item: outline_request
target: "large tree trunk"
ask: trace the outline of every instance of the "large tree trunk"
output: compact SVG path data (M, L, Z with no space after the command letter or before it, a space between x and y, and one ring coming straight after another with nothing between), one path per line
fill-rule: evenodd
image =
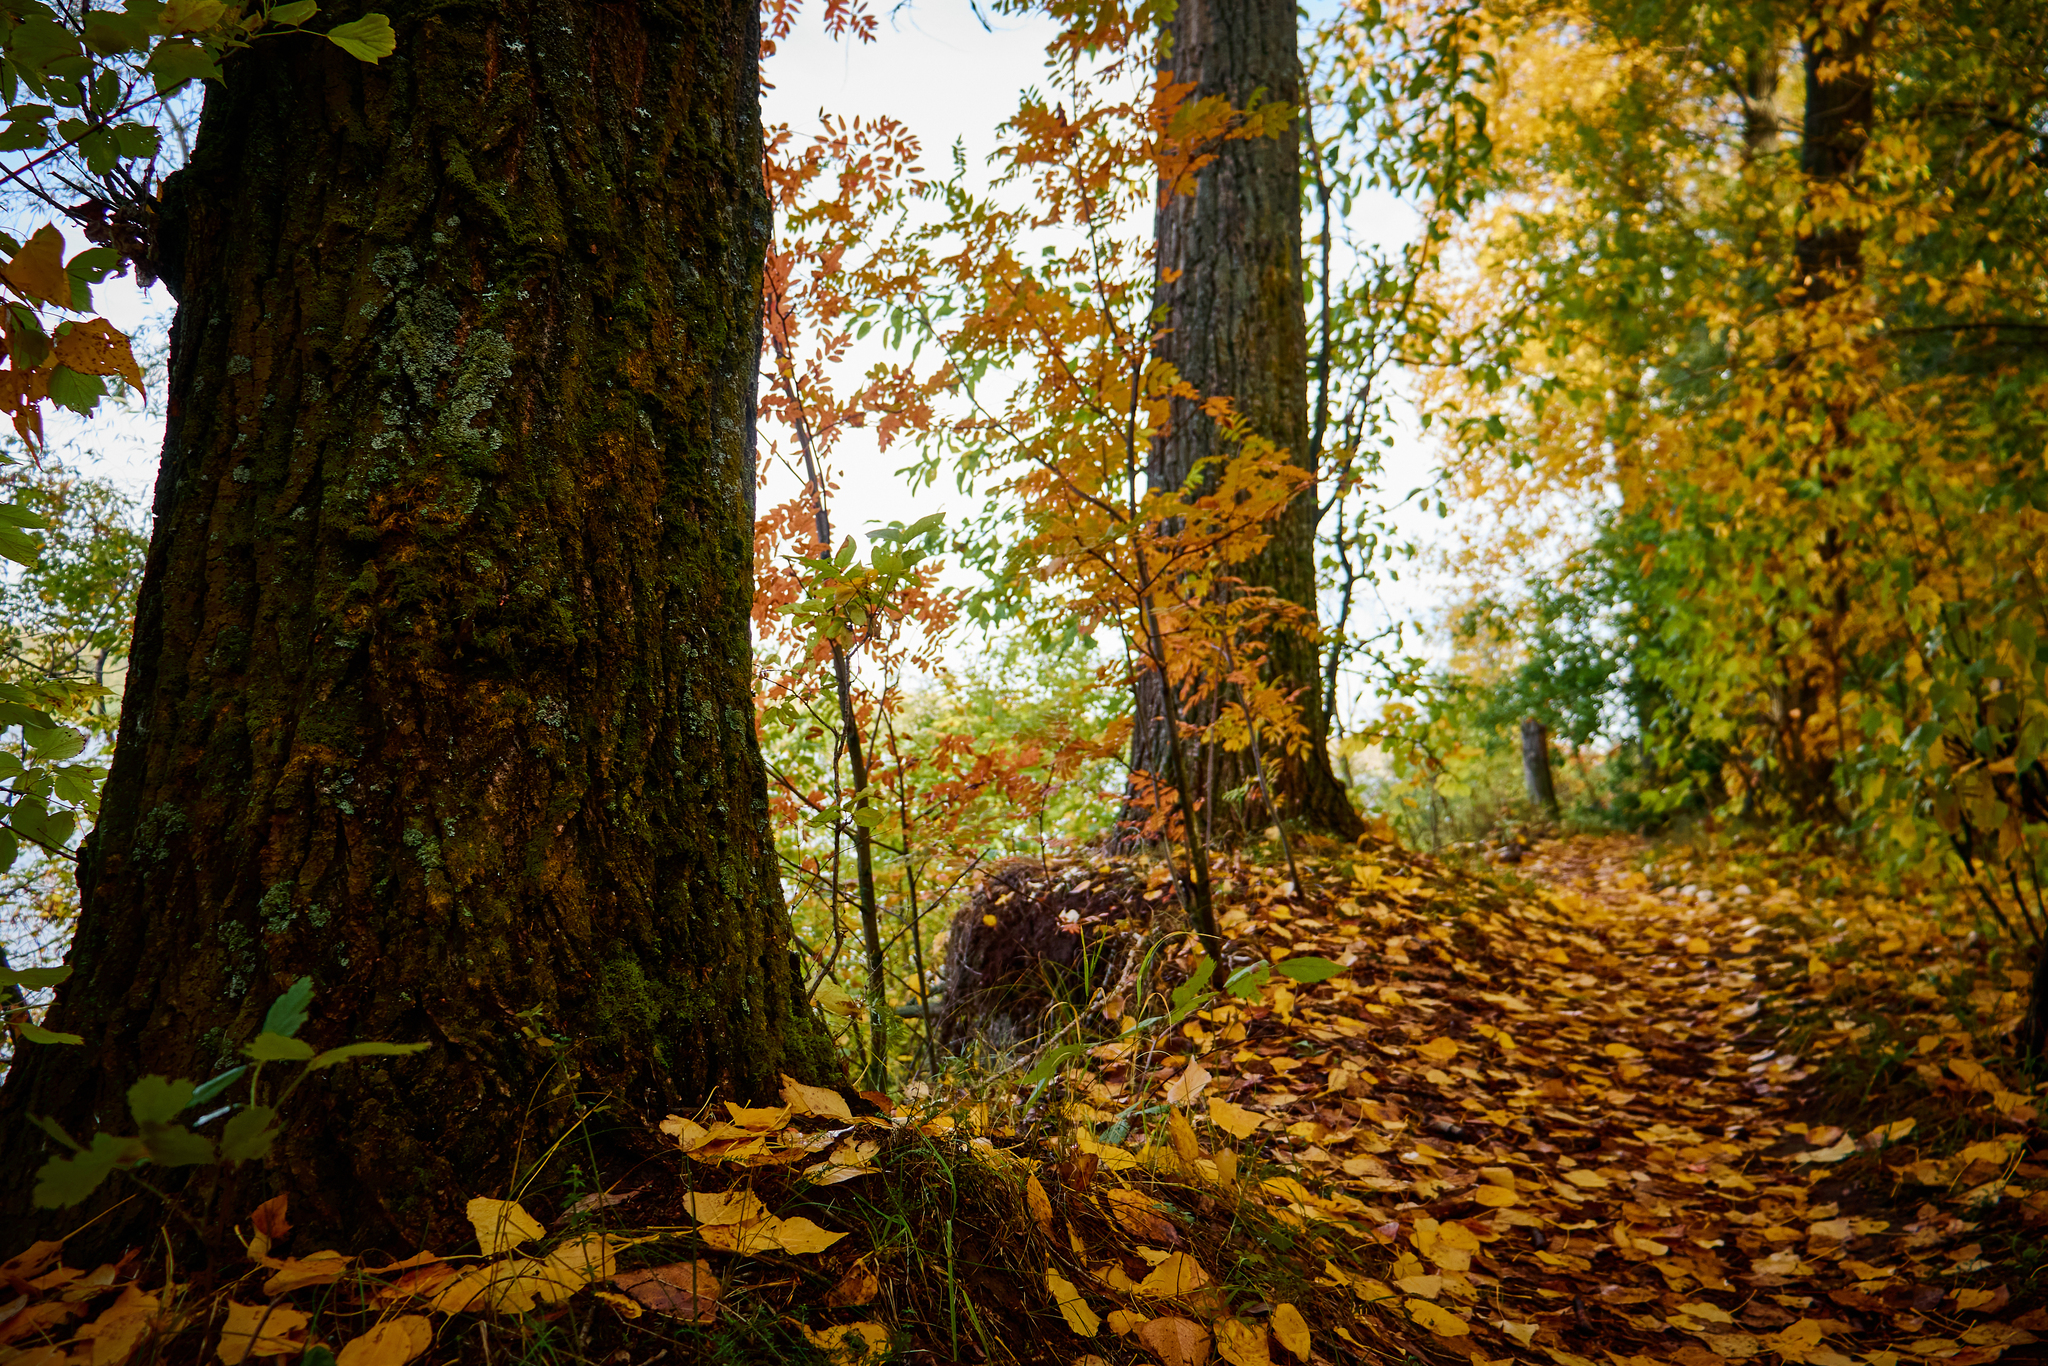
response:
M1157 301L1163 311L1160 351L1201 394L1229 396L1249 424L1313 474L1306 407L1308 367L1303 295L1299 133L1292 123L1283 135L1227 142L1198 176L1195 194L1171 196L1157 210ZM1316 641L1315 492L1311 487L1277 519L1269 547L1237 571L1246 583L1270 589L1303 610L1308 629L1277 629L1268 642L1268 674L1294 694L1308 732L1306 752L1289 754L1267 745L1268 783L1281 814L1345 839L1355 838L1364 828L1330 766ZM1293 0L1182 0L1169 29L1168 70L1172 81L1194 84L1193 99L1222 95L1240 109L1258 99L1299 107L1301 80ZM1149 477L1154 487L1181 487L1199 463L1218 452L1218 427L1192 403L1175 401L1169 430L1150 452ZM1190 752L1189 773L1219 832L1230 829L1236 809L1216 799L1251 782L1250 754ZM1157 677L1141 683L1133 745L1133 769L1168 778L1169 727Z
M141 1073L203 1077L231 1062L275 995L302 974L316 983L311 1041L428 1040L428 1054L328 1069L299 1091L272 1159L231 1175L220 1197L237 1214L276 1189L318 1237L407 1249L450 1233L466 1197L499 1193L596 1099L624 1118L772 1091L779 1071L822 1080L836 1065L791 963L750 698L752 407L768 209L761 182L755 0L509 0L463 9L399 0L397 55L372 68L309 36L267 40L233 58L208 98L192 163L167 190L163 273L177 294L166 443L115 764L81 868L81 928L50 1024L85 1035L88 1047L24 1049L0 1096L0 1247L28 1232L27 1181L45 1144L25 1117L52 1115L73 1131L131 1132L122 1092ZM138 1201L130 1231L159 1217Z

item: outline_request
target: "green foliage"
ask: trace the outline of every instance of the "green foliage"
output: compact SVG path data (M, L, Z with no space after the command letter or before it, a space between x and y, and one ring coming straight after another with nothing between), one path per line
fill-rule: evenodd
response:
M51 1159L40 1169L32 1200L39 1209L79 1205L117 1171L133 1175L142 1166L234 1165L266 1156L279 1132L278 1111L310 1073L343 1060L367 1056L403 1056L423 1051L431 1045L363 1042L318 1052L295 1035L308 1018L312 996L311 978L301 977L270 1007L260 1032L241 1050L256 1066L237 1065L202 1083L154 1075L142 1077L129 1088L126 1102L139 1133L130 1137L98 1132L81 1144L52 1120L34 1121L72 1153ZM258 1100L265 1063L304 1062L307 1067L267 1103ZM187 1124L175 1122L188 1111L216 1100L246 1077L248 1100L219 1106ZM40 985L70 974L68 969L8 973L15 983ZM197 1131L225 1118L218 1139ZM83 1042L74 1036L63 1036L63 1042ZM21 1036L37 1042L33 1034L24 1029Z

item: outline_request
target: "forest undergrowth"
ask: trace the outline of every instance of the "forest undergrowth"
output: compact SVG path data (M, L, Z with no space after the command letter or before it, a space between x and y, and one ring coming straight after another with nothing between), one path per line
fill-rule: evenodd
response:
M603 1173L564 1160L581 1139L562 1134L505 1189L474 1192L475 1246L354 1256L291 1243L289 1191L245 1219L246 1259L233 1266L178 1266L148 1247L95 1269L67 1266L61 1243L38 1243L0 1266L0 1364L46 1366L263 1359L319 1366L860 1360L1109 1363L1529 1362L1568 1365L1976 1362L2038 1360L2048 1183L2038 1088L2005 1058L2026 975L1965 925L1943 926L1924 904L1859 892L1813 861L1656 847L1632 836L1579 836L1538 843L1510 867L1466 869L1373 841L1295 849L1296 871L1239 862L1220 887L1236 993L1213 991L1187 933L1150 936L1156 970L1142 990L1106 987L1065 1023L1092 1041L1058 1068L993 1070L888 1098L788 1084L779 1102L669 1117L636 1171ZM1173 913L1163 867L1080 858L1046 870L1049 892L1099 880L1131 889L1133 923ZM1242 967L1261 959L1341 967L1314 984Z

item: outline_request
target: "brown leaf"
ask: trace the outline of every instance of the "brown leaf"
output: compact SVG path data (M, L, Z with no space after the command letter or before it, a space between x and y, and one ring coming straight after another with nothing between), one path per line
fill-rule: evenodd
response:
M824 1303L826 1308L856 1307L870 1303L880 1290L879 1279L863 1258L851 1265L840 1281L827 1293Z
M1194 1321L1174 1316L1162 1316L1150 1320L1137 1329L1137 1337L1167 1366L1205 1366L1210 1351L1210 1335L1207 1329Z
M708 1261L698 1260L624 1272L612 1277L612 1282L646 1308L671 1317L696 1322L710 1322L715 1319L720 1292L719 1278Z

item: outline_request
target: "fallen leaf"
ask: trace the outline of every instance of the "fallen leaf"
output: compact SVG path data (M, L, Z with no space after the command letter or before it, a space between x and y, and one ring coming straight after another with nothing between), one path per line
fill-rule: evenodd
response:
M768 1212L763 1202L750 1189L723 1192L693 1192L685 1196L685 1205L701 1225L720 1225L746 1223L762 1219Z
M775 1240L780 1250L794 1254L807 1254L821 1252L848 1235L844 1232L827 1231L803 1216L779 1221L774 1233Z
M1117 1223L1132 1235L1142 1240L1175 1245L1181 1241L1179 1230L1159 1213L1153 1200L1136 1190L1118 1188L1106 1191L1106 1200Z
M344 1274L353 1259L331 1250L316 1252L304 1259L285 1259L264 1283L263 1294L274 1297L299 1288L332 1284Z
M432 1322L424 1315L406 1315L379 1323L342 1346L336 1356L336 1366L403 1366L426 1351L433 1341Z
M1417 1047L1416 1051L1419 1056L1438 1064L1446 1063L1456 1058L1461 1050L1458 1042L1447 1037L1439 1036Z
M1412 1320L1440 1336L1449 1337L1469 1334L1470 1328L1465 1319L1425 1299L1409 1298L1404 1303L1404 1308Z
M142 1292L132 1284L123 1289L119 1298L92 1322L79 1326L76 1337L91 1343L89 1366L119 1366L128 1359L144 1335L157 1324L161 1306L157 1295Z
M1258 1113L1224 1100L1212 1096L1207 1102L1209 1117L1215 1126L1239 1140L1247 1139L1260 1125L1262 1118Z
M1138 1338L1167 1366L1206 1366L1211 1342L1209 1331L1198 1323L1175 1316L1161 1316L1147 1321L1136 1330Z
M1028 1206L1034 1220L1046 1236L1051 1237L1053 1230L1052 1218L1053 1213L1049 1197L1043 1185L1034 1173L1027 1177L1025 1189Z
M715 1321L721 1285L709 1261L698 1260L640 1269L615 1274L611 1281L641 1306L667 1316L694 1322Z
M1272 1366L1265 1328L1233 1318L1224 1318L1214 1323L1214 1337L1217 1354L1233 1366Z
M1302 1315L1292 1303L1283 1302L1274 1307L1271 1317L1271 1323L1275 1337L1296 1358L1306 1362L1311 1356L1312 1333Z
M1150 1320L1146 1315L1118 1308L1110 1311L1107 1321L1113 1332L1119 1336L1129 1334Z
M1164 1098L1170 1106L1186 1107L1213 1081L1212 1074L1198 1061L1191 1063L1164 1088Z
M800 1083L786 1075L782 1075L781 1094L790 1114L830 1118L852 1123L853 1116L847 1101L837 1092L828 1088Z
M1051 1269L1046 1272L1047 1285L1059 1311L1072 1331L1082 1337L1093 1337L1103 1322L1088 1305L1077 1288L1069 1281Z
M478 1197L468 1201L466 1212L485 1256L496 1256L512 1249L522 1243L541 1238L545 1231L542 1225L529 1214L517 1202Z
M879 1278L863 1258L850 1266L839 1282L827 1293L824 1303L826 1308L857 1307L871 1302L879 1292L880 1286Z
M230 1300L225 1307L225 1320L216 1354L225 1366L236 1366L250 1356L302 1355L306 1348L305 1341L292 1335L302 1333L310 1320L306 1314L289 1306L273 1304L246 1305Z
M1164 1257L1136 1287L1136 1294L1158 1297L1176 1297L1185 1295L1209 1285L1211 1280L1206 1272L1191 1255L1176 1252Z
M878 1362L887 1356L892 1336L886 1326L878 1322L864 1321L818 1330L802 1325L802 1331L811 1344L838 1366L852 1366L863 1361Z
M787 1125L791 1112L789 1107L745 1107L726 1101L726 1106L732 1117L732 1124L739 1129L760 1132L779 1130Z

